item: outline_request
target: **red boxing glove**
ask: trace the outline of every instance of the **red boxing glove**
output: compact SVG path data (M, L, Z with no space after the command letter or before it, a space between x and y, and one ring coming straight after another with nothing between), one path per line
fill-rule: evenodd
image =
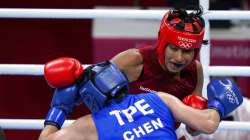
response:
M185 105L189 106L196 109L206 109L207 107L207 99L204 98L200 96L194 95L189 95L185 97L184 98L182 101ZM179 128L179 127L181 123L176 122L175 125L175 129Z
M189 95L187 96L182 100L184 104L193 108L203 110L201 109L206 109L207 107L208 102L206 98L200 96L194 95ZM193 136L195 136L199 134L201 133L199 132L194 129L187 126L186 127L187 131Z
M203 97L195 95L189 95L187 96L182 100L184 104L193 108L203 110L201 109L206 109L207 107L207 99L206 99Z
M83 74L84 70L81 63L77 60L73 58L65 57L61 58L60 58L50 61L49 62L45 64L44 71L44 76L47 82L50 86L54 88L58 88L68 86L75 83L79 77Z

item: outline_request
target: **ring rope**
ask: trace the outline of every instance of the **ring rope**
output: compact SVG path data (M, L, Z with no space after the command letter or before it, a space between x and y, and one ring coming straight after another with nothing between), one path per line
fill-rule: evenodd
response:
M167 10L150 10L128 9L35 9L15 8L0 8L0 18L36 18L69 19L92 19L96 18L127 19L151 19L160 20L166 11ZM204 17L209 19L210 20L228 20L237 19L246 20L250 20L250 12L248 11L236 10L225 11L227 10L208 10L204 15Z
M40 64L42 65L36 64L0 64L0 75L30 75L37 76L41 76L45 73L43 73L44 65ZM90 65L83 65L84 68L88 67Z
M44 65L28 64L0 64L0 75L26 75L41 76L43 75L43 71ZM235 76L250 77L250 66L209 66L207 72L208 70L209 75L216 76ZM89 66L90 65L83 65L85 68ZM224 72L227 71L226 73Z
M114 9L110 10L102 9L43 9L30 9L8 8L0 8L0 18L38 18L73 19L83 19L104 18L127 19L155 19L160 20L165 12L167 11L165 10L122 10ZM44 65L32 65L20 64L0 64L0 75L36 75L40 76L43 75L43 69ZM20 130L29 129L39 129L39 130L43 128L43 120L19 119L0 119L0 126L4 129L22 129ZM234 66L208 66L207 69L208 75L221 76L250 76L250 67ZM228 11L219 11L209 10L205 13L204 17L210 20L230 20L234 19L245 20L250 20L250 11L240 11L236 10ZM218 130L233 130L250 131L250 122L232 122L222 121L219 126ZM74 120L66 120L63 127L70 125ZM227 71L230 70L230 72Z
M167 10L139 10L123 9L125 10L117 9L108 9L110 10L104 9L37 9L7 8L0 8L0 18L43 18L64 19L86 19L101 18L105 18L105 19L109 18L114 19L112 18L119 19L156 19L160 20L163 15L166 11Z
M42 119L0 119L0 126L4 129L21 130L39 130L43 129L44 125L44 120ZM250 131L250 122L246 122L230 121L222 121L219 126L218 129L219 130L234 131L238 130L243 131ZM63 127L67 127L68 126L74 122L74 120L66 120L63 126Z

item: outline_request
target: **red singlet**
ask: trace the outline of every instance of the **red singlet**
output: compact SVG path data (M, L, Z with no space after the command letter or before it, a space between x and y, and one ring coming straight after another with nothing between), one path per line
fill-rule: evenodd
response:
M183 99L186 96L191 94L194 90L196 86L197 82L197 75L196 62L194 61L188 66L181 71L181 77L178 81L172 77L174 76L169 73L163 70L158 61L156 53L155 48L151 46L147 46L139 48L139 50L143 58L143 66L144 64L143 70L139 78L135 81L131 83L130 84L130 93L139 93L147 91L161 91L166 92L175 96L179 98L179 99Z

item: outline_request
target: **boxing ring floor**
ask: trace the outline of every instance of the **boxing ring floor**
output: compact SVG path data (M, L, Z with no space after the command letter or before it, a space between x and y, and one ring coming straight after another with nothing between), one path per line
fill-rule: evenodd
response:
M86 9L82 10L64 9L22 9L4 8L0 10L0 18L40 18L67 19L85 19L100 18L115 19L119 18L128 19L135 19L160 20L166 11L162 10L127 10L115 9L111 10L101 9ZM250 66L210 66L210 55L209 57L210 48L209 43L207 47L202 47L201 52L201 56L200 58L204 68L204 74L205 82L204 86L206 86L209 81L209 76L231 76L250 77ZM44 65L28 64L0 64L0 75L16 75L39 76L43 76L43 69ZM0 119L0 125L3 129L20 130L41 130L43 127L43 120L39 119ZM246 11L206 11L205 17L207 24L209 20L223 20L227 19L229 20L233 19L250 20L250 12ZM250 131L250 122L240 122L222 121L219 126L218 130L223 130L232 131L236 130L245 131ZM209 39L209 26L206 27L205 39ZM67 120L63 127L70 125L74 120ZM231 70L225 73L229 68ZM84 65L85 68L88 65ZM206 91L203 92L206 93Z

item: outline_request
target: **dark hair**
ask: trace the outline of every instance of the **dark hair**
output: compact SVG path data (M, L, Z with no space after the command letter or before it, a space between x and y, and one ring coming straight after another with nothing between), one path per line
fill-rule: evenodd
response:
M171 10L166 22L170 23L174 28L179 30L182 31L190 32L195 34L196 33L200 33L201 30L205 27L205 23L203 18L202 17L203 11L202 7L198 7L200 8L196 8L193 12L189 13L186 10L186 9ZM190 31L185 29L187 25L191 25L192 26L192 30Z

